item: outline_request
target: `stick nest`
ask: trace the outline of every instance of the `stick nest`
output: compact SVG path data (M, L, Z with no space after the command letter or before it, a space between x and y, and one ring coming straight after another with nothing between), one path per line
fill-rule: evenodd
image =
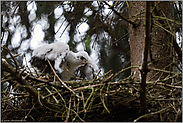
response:
M146 92L147 112L144 116L139 113L140 105L140 96L139 92L140 88L140 81L134 79L132 75L124 79L117 79L127 70L131 68L131 67L123 69L117 73L113 75L110 71L102 76L97 77L90 81L82 79L69 81L62 81L54 74L44 78L42 74L33 75L30 71L31 68L18 66L15 56L11 55L10 59L1 59L2 66L1 83L2 87L1 92L1 113L2 111L1 120L4 121L72 121L111 121L139 121L143 118L145 118L149 121L182 121L182 78L181 73L172 73L162 80L152 81L146 82Z

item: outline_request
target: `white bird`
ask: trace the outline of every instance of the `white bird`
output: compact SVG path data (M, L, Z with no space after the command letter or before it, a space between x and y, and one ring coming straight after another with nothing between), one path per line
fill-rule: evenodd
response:
M96 64L89 56L87 52L83 51L82 51L75 53L71 51L70 51L69 47L66 43L60 42L56 42L58 43L47 44L41 47L36 49L33 51L31 61L30 61L32 66L36 67L40 70L42 71L45 67L47 64L47 68L45 70L46 73L51 73L52 71L48 63L47 58L48 58L52 65L59 74L62 80L66 81L70 79L75 75L78 77L83 78L90 80L94 78L98 70L98 66Z

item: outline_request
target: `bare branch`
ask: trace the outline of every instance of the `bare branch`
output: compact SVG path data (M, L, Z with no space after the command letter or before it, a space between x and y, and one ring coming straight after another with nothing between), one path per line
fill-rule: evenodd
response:
M147 112L146 105L146 79L148 71L149 71L147 65L148 51L150 47L150 34L151 18L151 11L150 13L151 6L151 2L146 2L146 22L145 35L146 35L145 39L144 50L143 49L142 64L140 69L141 75L141 82L140 95L140 99L141 113L144 114Z
M118 12L114 9L114 7L109 5L106 1L103 1L105 4L109 6L109 9L113 10L115 14L116 14L127 22L131 24L135 27L136 27L140 24L138 23L136 23L131 21L123 16Z

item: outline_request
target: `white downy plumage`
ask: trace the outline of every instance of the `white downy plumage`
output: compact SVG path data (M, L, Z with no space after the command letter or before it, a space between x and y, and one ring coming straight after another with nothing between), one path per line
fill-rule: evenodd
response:
M66 43L60 42L56 42L58 43L47 44L33 51L32 55L31 64L32 66L36 67L41 70L44 70L42 69L46 67L44 66L49 64L48 63L46 59L48 58L57 72L59 73L62 80L66 81L68 80L75 75L78 77L84 78L89 80L93 79L96 74L97 70L98 72L98 67L94 61L90 58L87 52L83 51L82 51L75 53L71 51L70 51L69 47ZM52 72L52 71L49 66L48 67L49 69L45 72L50 73Z

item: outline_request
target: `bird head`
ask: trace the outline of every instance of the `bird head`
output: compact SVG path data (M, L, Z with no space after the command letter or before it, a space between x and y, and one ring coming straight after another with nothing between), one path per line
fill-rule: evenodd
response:
M81 51L77 53L77 58L82 65L83 63L83 65L88 63L89 57L87 53L88 52L82 51Z
M77 56L77 58L81 64L85 64L89 61L83 56Z

